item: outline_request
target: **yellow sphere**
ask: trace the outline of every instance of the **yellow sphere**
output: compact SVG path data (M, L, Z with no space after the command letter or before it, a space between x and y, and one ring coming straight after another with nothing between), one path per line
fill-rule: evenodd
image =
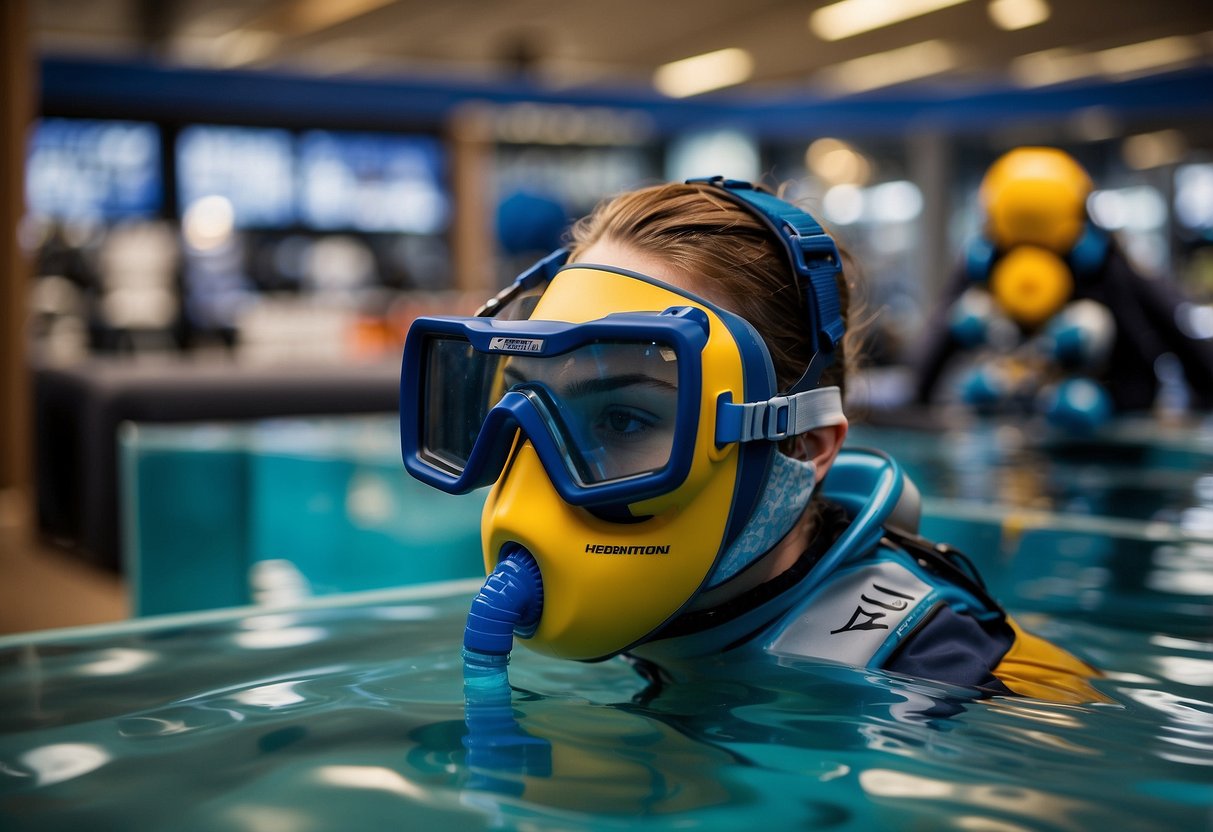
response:
M1016 246L993 266L989 281L989 290L1009 317L1028 328L1037 327L1061 310L1071 295L1073 288L1073 279L1064 261L1048 250L1035 246Z
M987 233L1000 250L1023 244L1040 246L1065 256L1081 236L1086 219L1086 200L1094 185L1087 173L1071 156L1057 149L1045 147L1023 147L1011 151L999 158L988 170L981 185L980 198L986 217Z

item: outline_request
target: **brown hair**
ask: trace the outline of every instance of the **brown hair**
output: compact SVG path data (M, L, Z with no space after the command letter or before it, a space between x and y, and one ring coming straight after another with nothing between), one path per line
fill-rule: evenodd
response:
M812 357L804 298L791 274L787 259L769 229L748 211L714 192L707 186L673 183L634 190L601 203L590 215L577 222L572 229L572 259L599 240L609 240L661 258L685 273L700 276L704 293L720 300L721 305L750 322L760 332L772 357L780 391L789 389L800 377ZM833 363L822 373L821 386L837 385L845 395L848 364L857 353L858 337L849 327L851 290L847 280L854 271L853 261L840 249L844 264L838 280L842 317L848 333L838 346Z

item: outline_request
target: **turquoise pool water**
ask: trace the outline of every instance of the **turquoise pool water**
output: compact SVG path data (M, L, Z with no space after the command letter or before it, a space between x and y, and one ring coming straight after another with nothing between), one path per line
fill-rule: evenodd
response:
M429 595L402 590L353 606L184 619L79 638L57 637L6 645L0 653L0 828L19 829L321 830L326 829L744 829L763 825L773 829L1138 830L1208 828L1213 797L1213 646L1208 638L1176 636L1163 616L1151 631L1118 629L1064 616L1026 616L1030 626L1106 669L1097 686L1109 702L1077 706L1008 698L973 702L967 690L807 661L742 669L721 680L649 691L621 660L587 666L551 660L519 649L511 666L512 699L468 731L458 646L471 583Z
M985 443L928 450L907 438L891 449L931 484L924 530L961 543L1020 622L1104 670L1096 685L1106 702L1066 705L1024 698L975 699L970 690L807 660L739 667L698 683L649 689L622 660L590 665L554 661L518 648L510 669L511 692L483 690L466 702L459 639L477 580L318 599L292 609L219 611L0 639L0 829L240 830L457 829L580 830L646 829L1029 830L1198 830L1213 827L1213 466L1199 448L1169 456L1157 441L1149 454L1097 461L1035 448L1048 487L1021 501L1003 487L1043 473L1025 470L1025 457ZM1134 495L1120 512L1091 510L1118 488ZM1065 503L1069 481L1091 481L1087 504Z

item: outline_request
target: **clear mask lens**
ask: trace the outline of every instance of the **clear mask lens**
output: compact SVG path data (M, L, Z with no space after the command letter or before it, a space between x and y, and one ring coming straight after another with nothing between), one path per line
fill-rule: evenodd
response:
M465 340L454 337L433 337L428 344L425 362L427 407L422 428L423 453L433 462L456 473L463 470L488 413L507 393L515 392L528 398L560 452L573 479L584 487L657 471L670 462L679 408L692 405L680 402L678 387L678 359L672 347L656 342L597 341L551 357L478 352Z

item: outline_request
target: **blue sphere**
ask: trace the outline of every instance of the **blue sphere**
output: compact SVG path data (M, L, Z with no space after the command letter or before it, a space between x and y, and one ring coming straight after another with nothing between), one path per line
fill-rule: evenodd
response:
M960 389L960 395L963 402L979 412L992 412L1006 397L1008 392L1005 379L993 366L983 366L975 369L968 374L962 382Z
M1090 379L1082 378L1073 378L1060 383L1046 402L1045 413L1049 423L1068 432L1080 435L1090 434L1110 420L1113 412L1111 399L1103 386Z

